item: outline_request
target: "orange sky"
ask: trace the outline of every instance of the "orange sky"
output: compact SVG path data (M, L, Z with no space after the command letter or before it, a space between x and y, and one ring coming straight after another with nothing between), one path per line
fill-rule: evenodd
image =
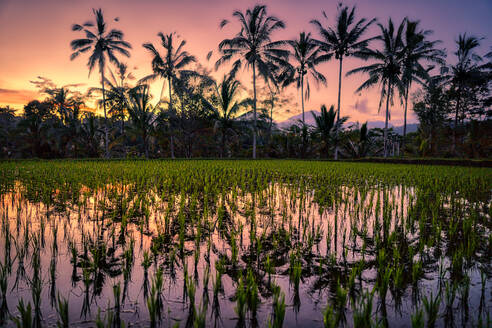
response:
M73 61L69 60L70 52L69 42L79 34L70 30L72 23L81 23L93 18L91 8L101 7L110 26L123 30L125 37L133 46L131 58L121 60L134 69L134 76L140 78L150 73L150 56L142 47L142 43L150 41L157 45L157 31L167 33L175 31L187 40L187 50L196 56L202 65L211 65L217 58L216 53L208 63L205 56L211 49L216 51L219 41L237 32L237 24L231 24L220 30L217 25L224 18L230 18L234 9L245 9L256 1L198 0L146 0L64 1L42 0L0 0L0 106L9 105L15 108L20 108L31 99L39 97L35 86L30 82L40 76L51 79L58 85L81 83L79 90L84 91L90 86L97 86L97 70L89 79L86 65L87 57L83 55ZM357 4L357 17L376 17L385 24L389 16L398 22L405 16L421 20L422 27L435 30L434 38L443 40L445 49L454 49L453 41L459 32L467 32L486 37L490 34L490 15L492 11L492 0L465 1L433 0L398 1L392 0L367 0L363 1L344 1L348 5ZM322 19L321 11L325 10L330 18L330 24L334 21L337 1L319 0L274 0L262 2L268 5L269 12L284 20L287 26L285 30L277 33L274 37L280 39L294 38L300 31L311 31L316 35L309 22L313 18ZM349 115L351 121L384 120L383 113L377 114L379 90L375 89L358 94L353 93L362 80L363 76L354 76L343 79L342 98L342 115ZM336 104L338 63L333 61L318 68L327 78L329 85L318 90L312 85L311 99L306 102L306 110L319 109L320 104ZM286 96L293 101L274 116L278 120L300 113L297 90L291 88L286 91ZM392 124L402 124L402 107L396 102L392 112ZM360 60L348 60L344 65L346 71L360 64ZM151 89L157 97L162 86L161 82L156 82ZM484 54L491 44L490 40L486 39L481 49ZM249 72L242 75L243 83L249 88ZM374 27L366 36L372 36L378 31ZM449 50L449 61L454 59ZM119 16L118 23L112 20Z

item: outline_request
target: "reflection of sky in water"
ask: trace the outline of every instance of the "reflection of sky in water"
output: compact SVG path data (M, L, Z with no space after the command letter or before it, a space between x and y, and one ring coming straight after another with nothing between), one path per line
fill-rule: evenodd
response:
M154 275L157 263L164 268L163 308L163 324L170 327L177 319L186 322L189 310L184 295L184 267L179 254L180 215L186 219L184 245L187 270L196 280L196 306L202 303L204 292L209 294L207 321L210 326L215 322L212 303L216 261L222 256L232 258L231 233L235 231L239 262L237 266L227 265L222 279L224 291L219 297L220 313L219 326L233 326L237 324L234 299L238 275L246 272L246 262L259 271L258 286L262 301L256 318L260 327L266 323L272 311L272 299L268 287L268 275L265 270L266 253L277 265L271 277L286 295L285 326L322 326L322 314L328 299L333 299L337 279L345 281L359 261L365 260L364 270L355 283L355 290L373 288L377 277L376 255L374 251L374 234L391 239L403 236L415 247L419 240L419 217L415 215L420 199L428 200L430 196L417 189L405 187L358 189L339 187L332 201L323 200L324 207L319 206L321 194L314 191L302 191L289 185L273 184L253 196L238 188L210 200L205 210L202 198L197 195L182 199L181 194L163 199L157 190L136 194L133 186L109 185L95 192L83 186L79 199L69 200L59 191L52 192L52 205L30 202L23 195L23 186L17 182L15 191L1 195L0 212L2 219L1 245L6 245L5 230L11 235L10 257L14 263L8 281L8 309L17 316L16 306L20 298L31 302L31 291L25 279L20 280L17 287L13 289L19 269L18 253L24 246L26 233L31 236L41 233L42 312L45 323L54 324L58 316L51 304L51 295L59 294L68 299L71 324L90 327L100 307L103 317L108 306L113 306L113 285L120 283L123 297L121 320L143 326L148 325L148 314L144 293L143 253L151 249L152 239L168 231L171 237L163 242L158 256L153 258L148 274L149 282ZM91 250L106 248L105 263L115 262L115 266L97 268L103 272L100 293L95 295L92 283L87 294L90 305L86 316L81 314L86 296L81 266L73 270L71 244L76 246L80 266L85 253L92 260ZM399 298L390 287L385 300L389 324L410 323L410 315L415 312L413 300L416 294L405 267L403 289ZM475 320L480 306L480 265L490 271L490 258L474 256L469 263L471 284L468 302L470 320ZM424 275L419 278L418 288L422 295L436 294L439 284L438 273L439 265L435 247L427 250L424 261ZM294 291L289 275L291 249L297 245L301 249L302 277L298 296ZM124 253L133 242L134 246L133 264L126 287L123 273ZM472 230L478 242L486 242L491 230L481 224ZM34 245L31 240L24 262L27 278L32 275L31 260ZM200 255L195 272L196 225L201 225ZM447 224L442 226L440 248L444 255L448 245ZM458 291L454 306L460 311L453 311L455 321L464 317ZM441 214L450 209L448 199L436 198L442 205L439 220L449 220ZM259 254L251 233L253 214L257 222L253 234L262 244ZM208 286L204 289L203 280L208 258L211 266ZM175 247L175 273L169 267L170 251ZM376 291L373 308L381 316L381 303ZM490 283L486 290L485 310L490 311ZM382 220L384 216L391 217L385 233ZM207 231L213 228L209 256ZM463 208L469 208L466 200L454 200ZM6 247L0 247L0 258L5 259ZM54 285L50 269L56 264ZM395 254L384 254L391 263ZM450 264L449 257L442 261L447 268ZM55 239L58 252L52 257ZM350 310L346 317L350 324L352 320ZM442 303L441 314L446 309Z

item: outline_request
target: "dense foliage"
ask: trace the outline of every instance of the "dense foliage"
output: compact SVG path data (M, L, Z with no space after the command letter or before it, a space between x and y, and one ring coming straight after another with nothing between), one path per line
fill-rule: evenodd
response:
M477 51L484 39L464 33L458 36L452 55L448 58L445 50L439 48L440 41L431 39L432 31L421 29L419 22L405 18L399 24L390 19L385 23L358 17L355 8L339 5L335 23L331 25L316 19L310 21L317 33L301 33L295 40L275 40L274 33L286 26L280 18L270 15L265 5L257 5L244 11L234 11L232 17L242 27L237 34L220 42L215 68L231 69L221 80L215 81L210 71L200 64L194 56L186 51L186 42L175 33L158 33L159 45L148 42L142 45L149 52L152 73L136 81L127 65L120 62L119 56L130 56L131 45L125 41L123 31L109 28L101 10L94 10L95 21L74 25L72 29L84 37L70 42L73 52L71 59L87 55L89 73L97 66L101 77L101 88L92 88L84 95L71 90L69 86L59 87L48 81L37 82L46 100L33 100L24 106L24 111L17 113L8 107L0 109L0 156L4 158L26 158L129 157L144 156L148 158L179 157L257 157L324 158L409 155L424 156L488 158L492 155L491 90L492 75L491 52L482 55ZM349 57L358 58L367 62L345 74L364 74L364 81L355 92L376 87L380 89L380 109L385 111L385 125L383 129L368 129L366 125L348 125L349 118L341 116L340 102L343 73L343 59ZM309 97L312 82L324 85L329 78L327 74L319 71L319 65L330 60L338 60L338 102L331 116L324 110L314 126L306 125L303 100ZM273 120L274 109L281 95L290 84L300 89L302 119L288 127L278 127ZM388 126L397 101L403 106L404 123L402 136ZM242 67L252 74L252 97L246 96L247 87L238 81L237 72ZM416 133L407 134L407 110L413 110L418 117L419 127ZM152 97L148 90L148 83L163 81L161 95ZM96 97L96 104L103 109L104 118L85 108ZM370 25L377 26L378 35L368 36ZM219 27L228 28L232 23L225 19Z

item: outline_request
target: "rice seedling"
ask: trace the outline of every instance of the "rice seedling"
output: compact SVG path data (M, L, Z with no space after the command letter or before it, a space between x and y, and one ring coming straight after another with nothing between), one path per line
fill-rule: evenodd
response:
M240 275L238 285L236 289L236 305L234 309L238 317L238 325L243 326L244 326L245 322L247 305L247 294L245 290L243 279L242 275Z
M281 290L279 286L273 285L273 301L272 305L273 309L273 312L271 316L268 321L268 328L279 328L283 327L283 323L284 321L286 304L285 303L285 295Z
M30 328L35 326L34 321L32 317L32 309L31 304L32 303L28 302L27 307L24 303L23 299L21 299L17 307L19 313L19 317L12 317L12 320L15 324L17 328Z
M422 309L417 309L417 310L411 317L411 327L414 328L424 328L425 326L424 317L424 313Z
M6 263L5 265L0 262L0 325L4 325L9 315L8 305L7 300L8 276L8 267Z
M373 296L374 293L366 291L367 292L363 292L357 302L355 303L353 311L353 327L356 328L373 327L377 325L372 318Z
M57 327L60 328L67 328L70 326L69 321L69 315L68 300L63 298L58 294L57 301L56 309L58 313L59 318L57 322Z
M426 296L423 297L423 303L426 314L426 326L431 328L434 327L439 314L440 298L439 294L434 297L431 291L429 298Z

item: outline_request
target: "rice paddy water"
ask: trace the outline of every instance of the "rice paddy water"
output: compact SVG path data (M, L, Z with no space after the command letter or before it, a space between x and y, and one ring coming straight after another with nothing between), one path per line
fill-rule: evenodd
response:
M0 325L11 327L128 327L386 327L491 326L492 294L492 203L492 169L482 168L278 160L266 161L218 161L210 160L180 161L20 161L0 163Z

